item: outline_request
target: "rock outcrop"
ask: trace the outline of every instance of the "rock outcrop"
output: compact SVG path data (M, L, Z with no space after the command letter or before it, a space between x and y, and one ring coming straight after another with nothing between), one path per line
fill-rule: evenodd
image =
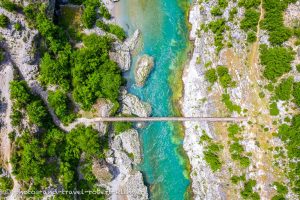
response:
M140 37L140 31L137 29L131 37L126 39L124 42L124 43L115 42L113 46L113 52L112 50L109 54L111 59L115 61L121 69L123 71L127 71L130 69L131 63L131 54L134 50L136 47L139 41Z
M144 56L139 57L136 63L134 71L135 79L137 86L141 87L144 86L145 83L154 65L154 61L153 57L146 55L142 55Z
M114 137L111 141L111 151L109 151L106 159L108 163L116 167L114 174L114 178L109 184L109 189L111 193L111 199L122 199L141 200L148 199L147 187L144 184L142 174L138 171L134 169L134 165L139 164L141 159L140 144L138 136L138 132L134 129L130 129Z
M121 110L122 114L131 115L135 115L141 117L145 117L150 116L151 112L152 111L151 106L149 103L141 101L138 97L132 94L127 93L127 91L125 90L123 90L121 96L122 106Z

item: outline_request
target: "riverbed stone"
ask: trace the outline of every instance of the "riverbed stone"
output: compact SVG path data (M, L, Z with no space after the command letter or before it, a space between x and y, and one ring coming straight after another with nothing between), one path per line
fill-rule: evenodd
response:
M154 58L146 54L140 57L139 57L136 63L134 72L135 78L135 79L137 86L142 87L143 87L150 73L153 68L154 64Z

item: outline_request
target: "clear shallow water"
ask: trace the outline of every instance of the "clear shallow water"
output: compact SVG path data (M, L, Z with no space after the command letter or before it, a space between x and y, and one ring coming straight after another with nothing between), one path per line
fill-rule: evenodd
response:
M176 62L180 53L184 52L187 47L187 41L188 29L186 25L184 11L178 4L177 0L120 0L119 14L122 16L121 22L126 30L131 33L137 28L141 30L143 37L143 46L137 55L147 54L154 57L155 61L154 69L151 74L144 87L140 88L135 85L133 73L134 66L131 67L131 71L126 75L128 82L127 86L129 91L136 95L144 101L149 102L152 106L153 111L152 116L169 116L174 115L172 107L172 93L169 80L172 69L180 68L176 66ZM175 144L174 138L178 133L173 123L160 123L151 123L139 131L140 132L143 154L143 162L140 167L145 177L146 183L150 185L150 193L152 199L164 199L179 200L183 199L190 182L184 175L185 166L182 165L182 159L177 150L181 147L183 141L177 139ZM132 59L134 65L137 56Z

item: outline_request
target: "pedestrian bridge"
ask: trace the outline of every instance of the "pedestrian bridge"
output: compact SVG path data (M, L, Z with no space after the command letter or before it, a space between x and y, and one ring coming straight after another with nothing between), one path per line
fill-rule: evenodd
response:
M208 122L239 122L246 121L249 119L246 117L100 117L98 118L93 118L92 120L95 122L162 122L166 121L177 122L194 121L199 122L203 121Z

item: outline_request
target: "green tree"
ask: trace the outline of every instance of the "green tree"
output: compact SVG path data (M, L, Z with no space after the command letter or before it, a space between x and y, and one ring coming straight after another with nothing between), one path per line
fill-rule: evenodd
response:
M26 106L26 109L29 119L30 122L37 125L38 126L42 127L46 125L48 122L48 114L47 110L44 105L42 101L40 100L37 100L33 101Z
M85 7L82 17L82 20L85 27L90 29L91 28L93 27L97 19L97 13L95 8L96 7L92 6L89 5Z
M291 70L291 63L294 59L294 54L292 50L281 47L267 48L264 46L261 47L261 52L260 56L261 64L265 66L265 68L263 74L266 78L270 80L274 80L279 77L288 72Z
M218 77L216 71L216 69L210 69L205 72L205 77L207 81L208 81L212 84L213 84L217 81Z
M0 16L0 27L2 28L6 28L9 24L10 23L9 19L6 15L2 14Z
M133 124L129 122L114 122L113 124L114 130L117 134L121 133L131 128L132 128Z
M29 90L25 81L11 81L10 84L10 96L15 102L17 106L17 107L21 107L27 104L28 104L31 99L31 94L30 96Z
M241 22L241 29L245 30L246 31L251 30L256 31L258 22L259 20L260 13L254 9L247 9L245 13L245 17L244 18Z
M277 98L281 100L287 100L285 101L289 100L292 93L293 81L294 83L293 77L289 77L288 79L281 80L283 81L275 88L275 93Z
M49 92L48 99L49 105L53 108L56 115L61 119L64 124L67 124L73 121L75 118L76 117L74 113L72 113L71 108L71 101L68 99L67 94L60 90L58 90L54 92Z

